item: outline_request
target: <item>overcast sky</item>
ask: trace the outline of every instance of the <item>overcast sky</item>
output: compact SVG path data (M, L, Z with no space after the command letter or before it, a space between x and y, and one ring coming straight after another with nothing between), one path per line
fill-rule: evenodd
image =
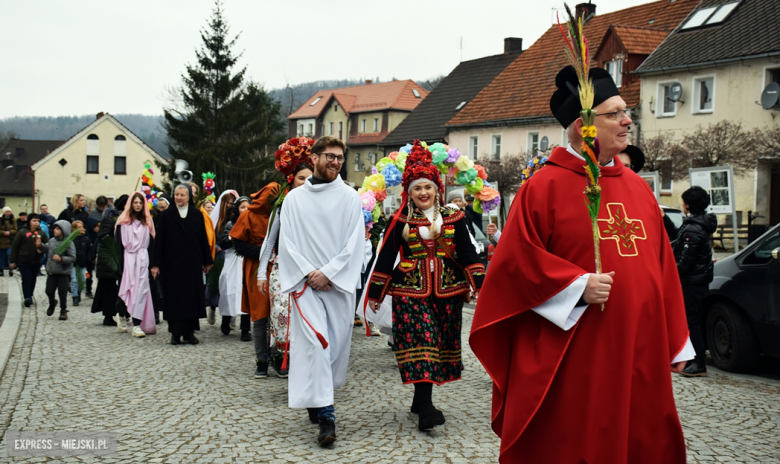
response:
M526 49L552 24L552 8L563 6L563 0L433 0L355 1L337 0L224 0L224 11L233 35L241 33L235 50L244 54L239 64L247 67L247 76L271 88L317 80L351 78L424 79L450 72L461 59L466 60L502 53L504 37L521 37ZM3 63L0 79L0 118L15 116L51 116L93 114L98 112L160 114L165 101L165 89L179 85L185 64L194 62L194 49L200 46L200 30L205 27L214 5L213 0L4 0L0 2L0 53ZM595 0L598 14L642 4L649 0Z

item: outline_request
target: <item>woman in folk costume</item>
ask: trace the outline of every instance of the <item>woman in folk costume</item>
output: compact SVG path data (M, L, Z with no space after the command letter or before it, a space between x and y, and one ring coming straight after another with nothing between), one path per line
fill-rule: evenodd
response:
M262 294L269 294L271 302L270 317L270 331L274 348L271 355L272 361L271 365L280 377L286 378L288 374L288 367L283 360L288 348L288 341L290 310L290 303L288 294L282 292L279 276L279 266L276 254L278 249L279 235L281 221L280 217L283 203L276 208L274 220L269 225L260 255L260 268L265 269L271 262L271 270L268 276L258 273L258 288ZM312 168L308 163L302 162L297 165L287 180L291 190L304 184L306 180L313 172Z
M219 302L218 306L222 317L221 330L224 335L228 335L232 328L232 319L241 316L241 326L249 328L250 316L241 312L243 284L243 256L237 253L229 234L241 213L247 209L251 201L249 197L241 196L232 205L227 220L224 224L220 221L217 226L218 244L225 254L224 263L219 279ZM251 340L251 335L247 341Z
M220 300L219 287L219 280L225 257L224 249L220 245L220 232L224 225L230 218L231 210L235 200L240 195L234 190L226 190L220 196L216 204L209 213L211 222L214 226L215 240L215 256L214 254L215 272L211 272L207 280L206 291L205 295L207 308L207 321L211 324L215 324L216 309L219 305ZM204 201L204 211L209 211L207 205L210 201Z
M131 196L115 225L115 232L116 242L120 250L122 274L118 297L124 302L133 321L132 336L141 338L148 334L156 333L155 317L149 279L149 250L155 235L155 227L143 193L136 191Z
M461 359L461 313L464 299L471 291L478 292L484 277L484 268L470 241L464 213L456 209L442 207L443 188L438 168L431 164L432 154L416 140L407 159L402 181L404 206L396 215L386 234L368 289L369 306L375 313L386 295L392 295L393 345L403 384L414 384L415 390L411 411L419 414L419 430L425 430L444 423L444 415L432 404L432 386L460 379L463 366ZM398 265L394 264L399 252L402 257Z
M152 258L152 275L154 279L161 279L164 310L164 319L168 321L169 331L172 335L171 344L176 345L181 344L181 336L190 344L199 344L198 339L194 335L194 331L199 329L199 319L205 317L205 308L203 274L209 271L213 262L206 233L203 216L194 204L192 192L187 184L182 184L177 186L174 192L175 207L169 208L160 214Z
M267 378L268 353L269 349L268 336L268 318L270 310L270 302L268 296L259 292L256 287L256 274L267 275L268 268L258 269L261 248L264 242L272 206L273 199L280 190L279 184L272 182L251 196L252 202L245 212L239 215L238 219L229 233L237 253L243 256L243 265L242 312L250 316L252 323L252 332L256 356L256 378ZM241 328L243 338L249 335L249 326Z

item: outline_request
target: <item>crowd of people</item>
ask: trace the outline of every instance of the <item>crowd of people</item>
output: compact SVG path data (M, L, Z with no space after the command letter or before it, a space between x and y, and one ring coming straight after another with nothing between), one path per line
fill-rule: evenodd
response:
M685 447L671 389L670 371L694 378L706 375L699 302L712 278L712 253L708 238L717 221L707 212L708 192L694 186L681 196L686 221L669 244L668 223L644 180L629 170L636 161L617 157L626 150L625 135L631 121L615 84L603 70L592 69L599 139L604 230L593 232L580 200L584 184L583 158L577 151L586 133L572 72L565 68L559 75L550 109L566 130L571 145L554 149L545 167L519 189L503 233L491 222L485 229L497 249L488 275L473 233L483 227L482 217L462 190L446 191L427 145L414 141L401 178L401 208L369 227L358 192L339 177L347 146L329 135L305 145L305 153L294 166L285 165L285 183L272 182L247 196L228 188L211 204L196 183L178 184L151 209L144 192L133 192L110 202L101 195L89 211L86 197L77 193L56 219L43 204L39 213L15 215L6 207L0 220L0 250L9 273L21 273L25 307L32 307L36 280L45 270L49 317L60 307L60 320L68 320L68 292L74 306L80 305L82 292L92 299L91 312L103 314L103 324L139 338L154 334L161 319L166 320L171 345L196 344L202 318L213 326L219 312L221 332L227 336L238 327L241 341L254 341L256 379L267 379L269 367L281 378L289 378L289 407L306 409L311 422L319 425L317 441L322 447L336 441L334 391L346 383L353 326L371 321L388 334L402 384L414 386L409 410L418 416L418 429L427 431L446 422L445 414L434 405L433 387L460 380L462 369L462 305L479 297L469 343L493 380L493 428L502 439L501 459L561 462L685 462ZM604 271L594 270L593 233L599 233ZM546 446L552 436L561 437L561 447Z

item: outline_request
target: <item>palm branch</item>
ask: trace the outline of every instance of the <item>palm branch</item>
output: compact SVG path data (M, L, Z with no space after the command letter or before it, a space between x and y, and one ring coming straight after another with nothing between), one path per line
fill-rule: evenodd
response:
M99 261L105 265L114 272L118 272L121 259L119 247L114 238L110 235L106 235L101 239L98 257Z
M69 246L81 233L80 228L74 231L58 245L54 252L55 255L61 255L67 250Z

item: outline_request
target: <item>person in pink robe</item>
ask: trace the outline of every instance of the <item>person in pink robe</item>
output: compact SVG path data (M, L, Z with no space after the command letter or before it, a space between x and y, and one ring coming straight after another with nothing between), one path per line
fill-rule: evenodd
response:
M122 274L119 292L119 297L127 307L127 310L133 321L132 336L139 338L156 333L156 326L149 277L149 249L155 234L155 227L150 215L144 194L138 191L133 193L124 210L117 221L115 235L122 255Z

